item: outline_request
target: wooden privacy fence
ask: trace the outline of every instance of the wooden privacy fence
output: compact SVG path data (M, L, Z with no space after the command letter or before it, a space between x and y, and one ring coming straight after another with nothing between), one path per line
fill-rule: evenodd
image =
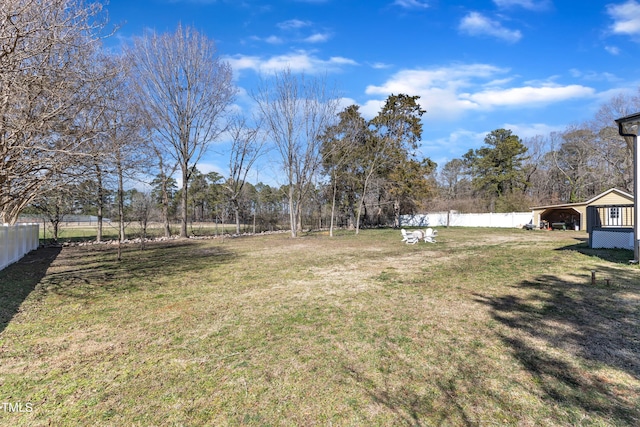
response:
M486 227L509 228L522 228L523 226L532 222L533 216L532 212L492 213L481 213L463 214L453 211L448 212L443 212L427 214L405 215L400 215L400 225L410 227L456 226L469 227Z
M13 263L19 260L30 251L38 248L39 244L39 224L30 224L0 225L0 270Z

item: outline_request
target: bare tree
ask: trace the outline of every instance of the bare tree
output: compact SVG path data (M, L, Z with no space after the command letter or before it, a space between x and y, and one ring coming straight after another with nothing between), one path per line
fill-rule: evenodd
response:
M128 77L128 71L124 57L115 57L104 58L104 65L111 70L111 78L104 80L101 89L100 103L101 109L101 132L96 138L96 145L103 153L107 160L108 171L115 178L117 190L116 195L119 230L119 239L122 243L126 238L125 229L126 224L124 208L125 190L125 181L133 179L138 175L140 170L145 170L148 163L150 154L147 148L147 136L142 112L132 95Z
M151 146L156 157L158 174L152 183L156 184L159 191L159 196L162 214L164 237L171 237L171 231L169 217L170 193L170 188L175 181L173 176L178 166L176 162L167 163L164 154L157 145L152 143Z
M581 126L571 126L561 134L562 141L561 145L552 151L555 166L560 173L565 184L566 200L571 203L587 199L603 190L599 180L599 169L598 164L600 157L595 147L595 136L591 130Z
M124 95L125 83L125 75L121 57L99 56L93 65L96 74L104 77L95 83L100 87L91 97L86 108L77 115L77 121L81 123L87 137L87 143L81 147L83 161L80 170L83 178L91 180L95 186L94 198L93 202L97 209L97 230L96 241L101 242L103 235L103 222L108 184L116 169L115 165L119 149L118 144L114 144L114 129L120 127L125 120L124 116L114 111L123 109L117 105L122 104L121 99L129 98ZM126 140L120 138L119 145L128 144ZM120 199L123 193L118 193ZM126 117L127 122L130 117Z
M61 221L62 222L65 216L73 212L73 206L72 199L74 191L72 184L58 183L60 185L52 186L52 190L46 193L39 194L37 198L32 203L33 207L43 215L52 227L52 238L53 242L58 242Z
M86 107L88 97L95 92L95 82L98 76L92 74L91 62L99 45L99 34L104 25L99 20L102 5L96 2L86 3L82 0L3 0L0 4L0 222L14 223L22 209L52 184L51 177L63 170L79 151L79 147L87 141L83 130L75 121L78 112Z
M288 68L275 74L271 80L263 81L254 96L268 133L272 139L281 157L282 169L285 175L288 195L291 236L296 237L301 225L302 204L321 165L320 147L322 133L335 121L339 100L335 93L328 91L325 80L295 75Z
M606 170L602 170L603 176L615 178L615 182L610 182L610 186L617 187L633 193L633 148L629 146L619 134L615 119L632 114L640 110L640 91L635 94L620 94L613 97L607 102L602 105L591 122L587 124L597 136L596 150L606 164Z
M527 149L527 157L523 162L523 168L525 175L524 186L524 190L531 200L532 204L539 204L551 199L551 193L548 191L549 187L547 184L551 176L554 176L549 173L549 168L553 166L545 161L549 150L550 140L542 135L537 135L523 141Z
M153 32L134 40L133 46L128 52L134 75L140 105L144 108L153 129L153 139L162 151L168 153L180 167L182 174L182 220L180 236L187 237L188 206L188 182L197 163L210 145L224 130L221 117L237 93L232 81L232 71L230 65L218 57L214 42L191 28L179 25L175 33L159 35Z
M131 197L131 216L139 223L141 234L141 249L144 250L146 246L148 224L154 213L154 204L150 193L146 192L141 192L135 191Z
M229 164L229 176L225 185L235 216L236 229L236 233L240 233L239 199L242 193L247 176L251 168L261 153L264 143L264 138L260 131L260 126L250 127L245 116L234 116L230 122L229 131L229 135L231 139L231 144Z

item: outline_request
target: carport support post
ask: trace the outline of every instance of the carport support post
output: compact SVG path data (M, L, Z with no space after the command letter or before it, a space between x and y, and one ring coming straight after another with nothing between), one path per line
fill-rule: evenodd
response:
M640 173L640 165L638 145L638 140L637 136L633 136L634 168L634 258L633 262L638 263L640 259L640 216L639 193L639 184L638 184Z
M634 184L634 258L631 262L638 264L640 258L640 235L639 231L640 227L639 187L638 182L640 174L640 163L638 145L638 128L640 124L640 113L636 113L631 115L614 120L618 126L619 134L624 138L632 152L633 158Z

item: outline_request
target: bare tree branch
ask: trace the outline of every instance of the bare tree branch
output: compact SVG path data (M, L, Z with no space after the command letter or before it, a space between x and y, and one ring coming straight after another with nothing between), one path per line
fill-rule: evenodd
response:
M54 182L50 179L72 165L81 149L91 136L77 119L89 103L97 88L95 83L103 77L95 74L91 64L99 46L99 35L105 23L99 20L102 7L100 3L86 3L81 0L4 0L0 5L0 222L15 223L21 210Z

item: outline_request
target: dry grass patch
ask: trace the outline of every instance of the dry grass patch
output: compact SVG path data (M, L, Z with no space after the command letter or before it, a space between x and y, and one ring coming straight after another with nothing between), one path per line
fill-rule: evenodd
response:
M150 245L145 252L130 246L118 264L113 247L67 248L40 261L32 257L0 273L4 300L9 302L0 339L0 385L7 401L33 404L33 412L0 414L0 421L16 425L486 425L637 425L640 420L640 328L638 268L619 262L627 252L591 252L578 239L582 233L452 228L440 230L439 244L404 245L395 230L370 230L356 236L345 233L334 238L313 234L294 240L281 235L214 241L186 241ZM599 283L590 285L590 270L598 270Z

